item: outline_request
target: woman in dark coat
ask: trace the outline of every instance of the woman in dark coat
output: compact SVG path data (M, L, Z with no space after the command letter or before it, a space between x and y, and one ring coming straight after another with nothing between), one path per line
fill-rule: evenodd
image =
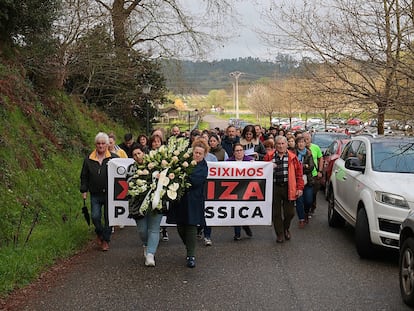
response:
M187 267L191 268L195 268L195 250L197 238L197 226L204 226L206 225L204 213L205 206L204 193L204 189L208 173L207 163L204 159L209 150L209 147L206 141L202 139L197 139L192 143L193 153L193 158L197 163L189 178L191 186L181 199L179 202L172 204L168 213L167 222L177 224L177 230L180 237L186 247L187 255L186 259Z

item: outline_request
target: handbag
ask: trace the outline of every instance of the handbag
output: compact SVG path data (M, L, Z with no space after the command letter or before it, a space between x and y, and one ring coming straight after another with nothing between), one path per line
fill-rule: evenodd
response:
M308 176L304 174L303 177L304 185L306 185L308 181L307 177Z

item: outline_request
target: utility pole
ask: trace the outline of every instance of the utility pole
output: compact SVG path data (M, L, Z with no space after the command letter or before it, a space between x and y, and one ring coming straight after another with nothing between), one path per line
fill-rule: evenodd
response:
M228 75L231 75L229 76L235 79L235 93L236 111L236 119L239 119L239 107L238 90L238 81L239 77L244 73L237 71L233 72L232 72Z

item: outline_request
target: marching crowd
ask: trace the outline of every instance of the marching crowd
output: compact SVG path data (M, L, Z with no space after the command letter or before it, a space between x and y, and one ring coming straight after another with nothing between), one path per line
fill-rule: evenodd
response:
M112 230L109 225L107 191L107 162L113 158L132 158L138 163L142 163L144 155L151 150L156 150L173 136L188 138L193 149L193 158L198 163L190 176L192 186L178 202L171 205L169 209L164 211L167 217L167 222L176 224L178 233L186 248L186 265L191 268L195 267L195 247L197 238L204 239L204 245L211 246L212 229L206 225L204 214L204 200L199 200L204 194L204 188L208 173L207 161L267 161L273 163L273 185L272 218L277 244L291 239L290 225L293 219L297 214L299 228L303 229L310 220L316 207L316 195L319 190L322 166L322 153L319 147L311 142L311 134L307 132L289 132L274 126L266 130L259 125L247 125L241 130L230 124L224 131L218 128L202 131L195 129L191 131L183 132L175 125L168 134L162 129L155 129L149 137L141 133L135 140L131 133L124 134L124 142L117 145L114 133L98 133L95 138L95 148L84 160L80 176L81 182L80 191L85 200L90 192L91 216L95 229L97 243L103 251L108 251ZM137 216L135 206L129 206L129 217L135 219L139 236L143 244L145 262L145 266L155 266L155 255L161 235L163 241L168 241L168 232L166 227L159 228L163 214L149 213L144 216ZM234 226L234 241L241 240L241 228L249 238L254 235L249 226Z

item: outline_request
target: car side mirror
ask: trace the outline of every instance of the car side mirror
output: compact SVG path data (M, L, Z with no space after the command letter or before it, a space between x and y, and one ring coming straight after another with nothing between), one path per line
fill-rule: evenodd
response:
M351 170L355 171L364 172L365 170L365 165L363 165L358 157L350 157L345 160L345 168Z

